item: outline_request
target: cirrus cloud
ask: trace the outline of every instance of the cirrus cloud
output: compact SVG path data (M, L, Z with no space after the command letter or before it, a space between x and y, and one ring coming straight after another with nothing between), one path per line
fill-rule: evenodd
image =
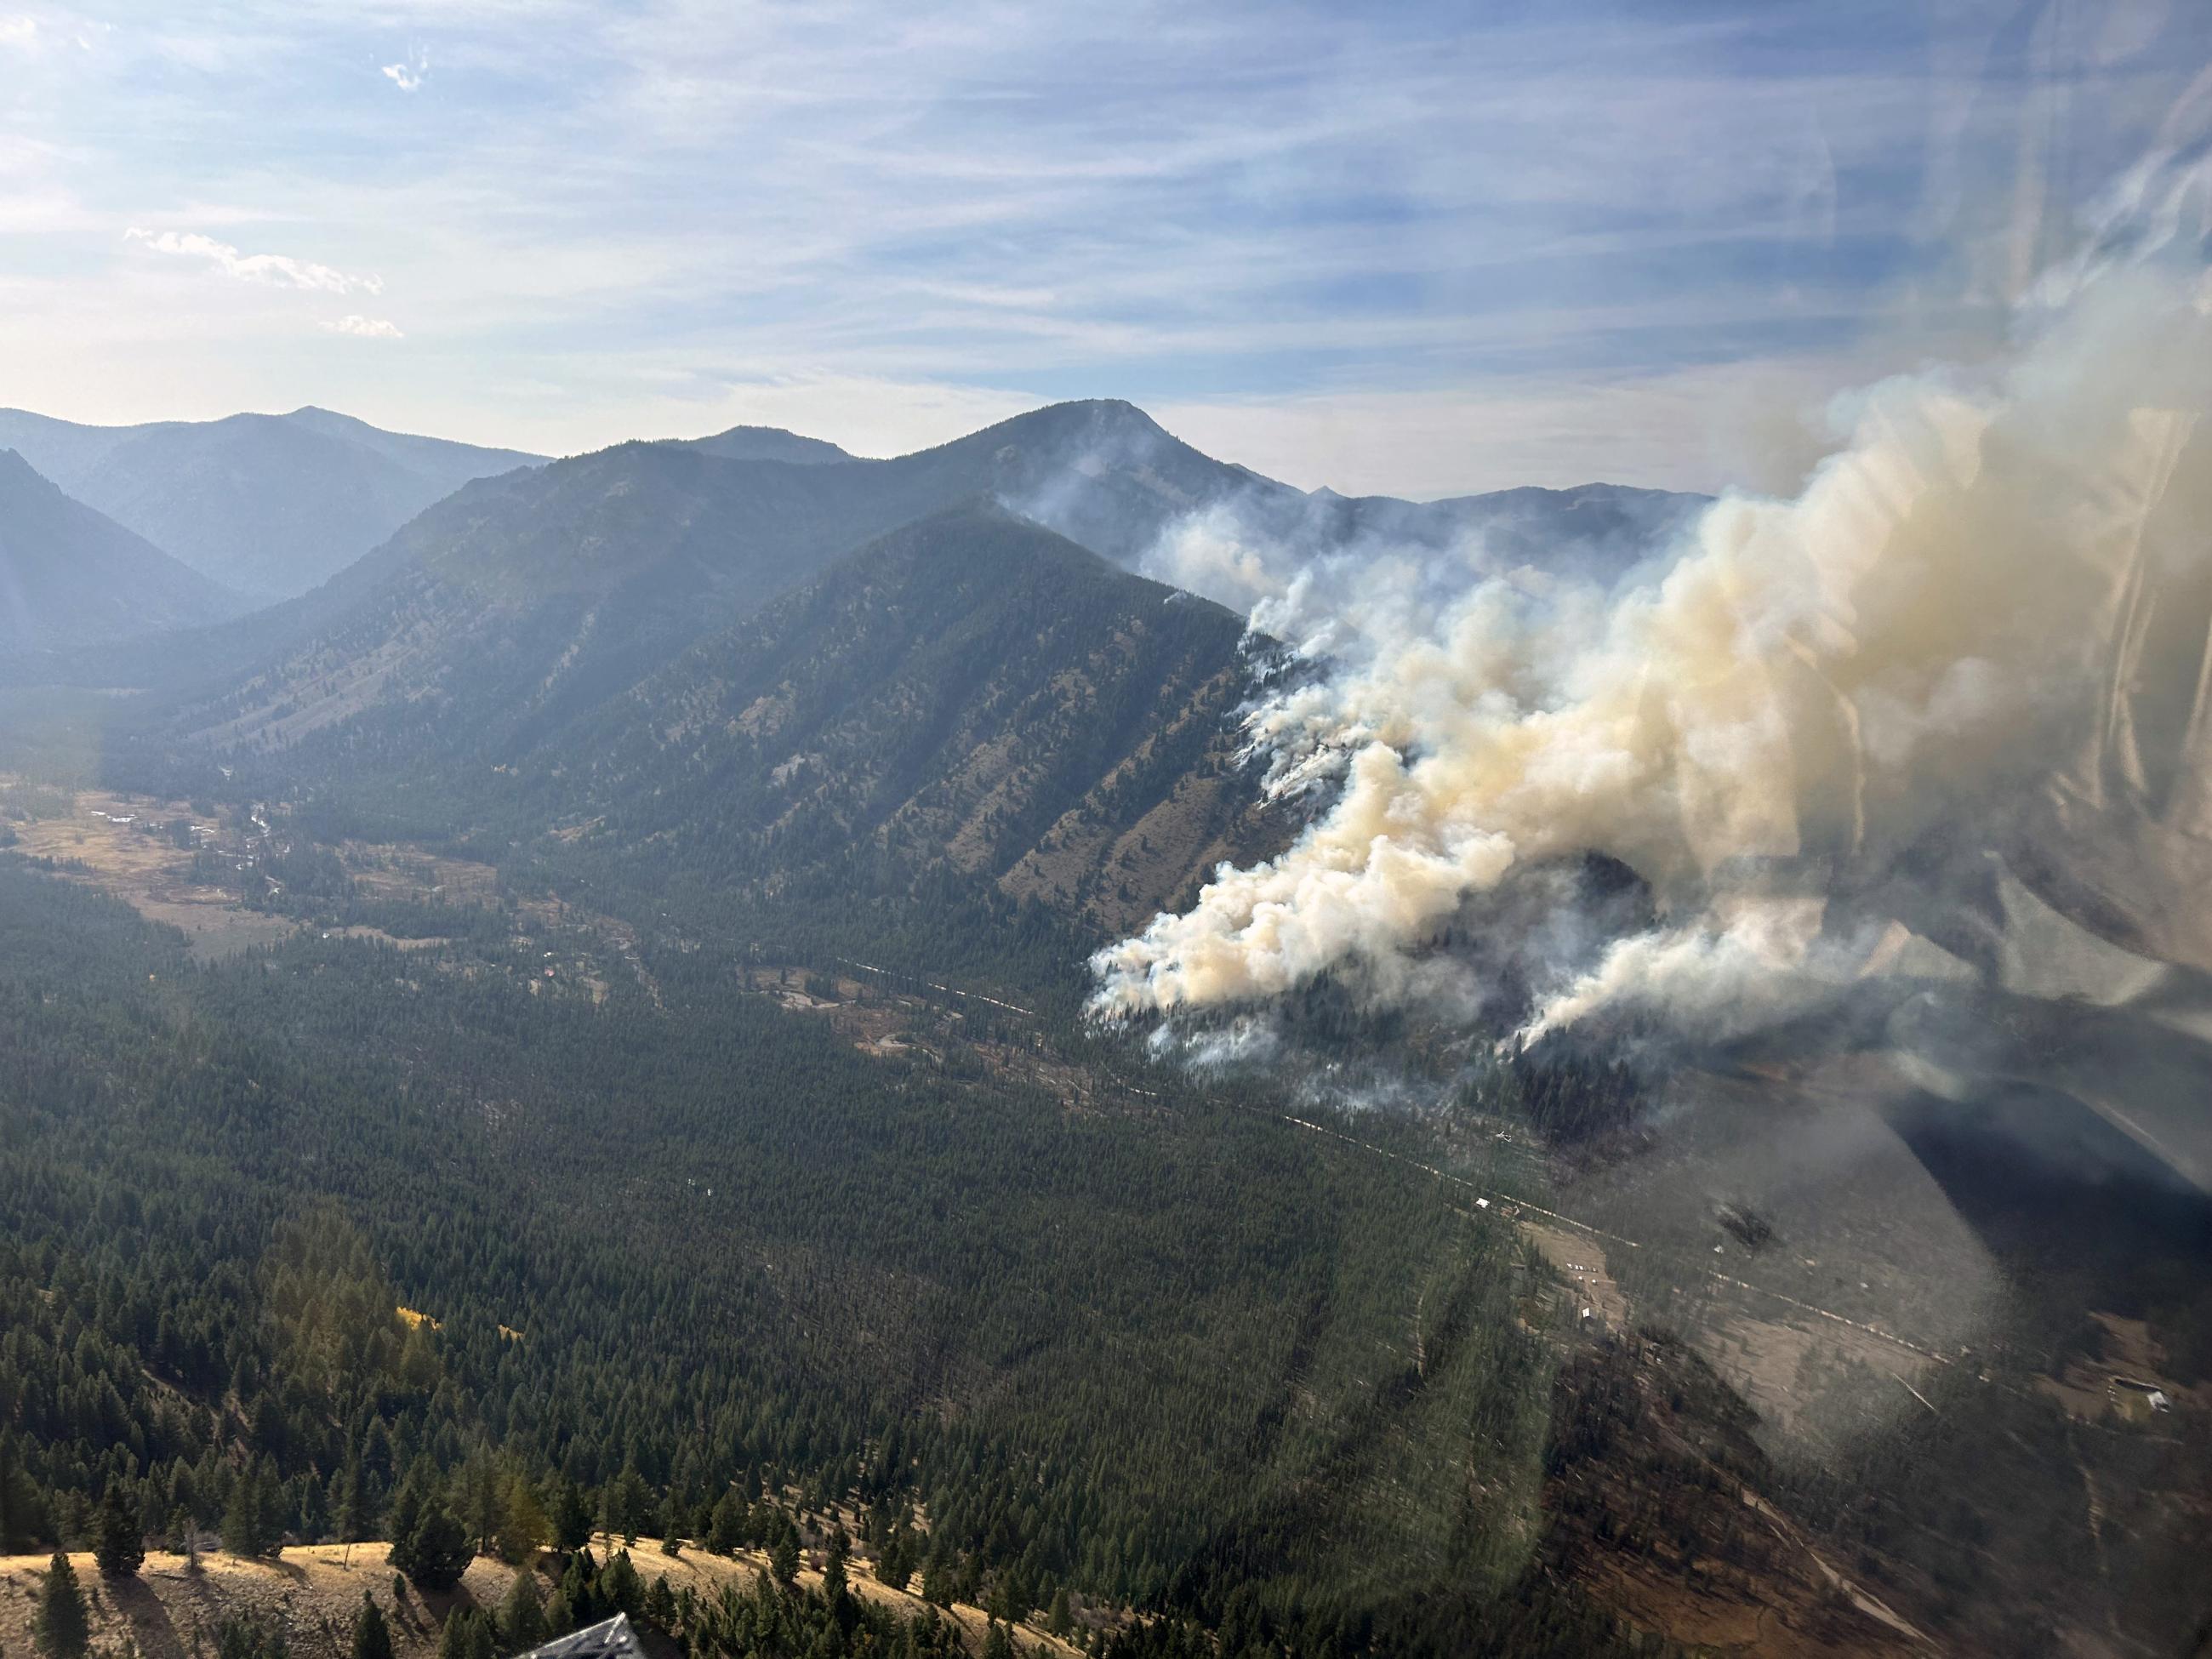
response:
M362 337L398 340L404 337L403 331L389 319L352 313L335 319L324 320L322 326L328 331Z
M307 290L343 295L358 292L380 294L384 285L380 276L352 275L319 263L276 253L243 253L238 247L198 233L155 232L135 225L125 231L125 239L161 254L204 259L228 276L241 280Z

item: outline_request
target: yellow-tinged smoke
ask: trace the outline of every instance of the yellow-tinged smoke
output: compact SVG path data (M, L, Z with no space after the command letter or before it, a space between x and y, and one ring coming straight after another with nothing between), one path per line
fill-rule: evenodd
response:
M1614 594L1523 571L1490 575L1424 615L1405 571L1378 562L1337 588L1324 639L1334 667L1256 709L1250 729L1279 790L1323 781L1337 789L1330 808L1282 855L1247 870L1222 866L1192 908L1098 955L1096 1010L1112 1017L1267 998L1327 968L1356 965L1383 996L1416 984L1421 951L1465 901L1528 862L1589 851L1623 860L1653 885L1664 930L1618 943L1592 972L1552 988L1536 1030L1628 998L1713 1019L1774 996L1868 920L1845 903L1903 851L1940 829L1998 848L2087 927L2212 966L2212 462L2201 420L2212 399L2212 291L2202 272L2155 261L2107 266L2042 295L2014 350L1997 366L1884 382L1854 400L1847 441L1794 500L1722 498L1660 576ZM1269 576L1263 555L1208 545L1201 556L1235 568L1259 599L1255 625L1296 626L1328 605L1310 574Z

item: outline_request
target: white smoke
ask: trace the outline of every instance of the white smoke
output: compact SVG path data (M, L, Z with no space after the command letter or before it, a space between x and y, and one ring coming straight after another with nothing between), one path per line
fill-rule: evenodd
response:
M1191 908L1097 955L1096 1011L1112 1018L1267 999L1329 969L1354 969L1379 997L1410 995L1429 945L1465 902L1533 862L1593 852L1625 862L1652 886L1661 928L1616 944L1594 969L1549 988L1532 1024L1540 1031L1622 1000L1651 1004L1709 1030L1798 1006L1843 976L1871 922L1852 902L1905 851L1937 830L2032 857L2029 803L2067 802L2212 848L2212 477L2198 424L2212 400L2212 283L2164 253L2081 264L2038 289L2013 348L1996 362L1883 382L1838 407L1844 442L1792 500L1727 495L1705 512L1662 571L1620 584L1489 567L1480 546L1292 560L1243 539L1221 513L1181 526L1155 568L1247 605L1255 627L1286 641L1320 671L1267 698L1248 723L1274 791L1328 787L1331 805L1282 855L1246 870L1223 866ZM2127 872L2139 908L2201 898L2168 892L2137 858ZM2189 212L2203 214L2203 191L2160 196L2164 242ZM2094 874L2099 921L2107 931L2113 888Z

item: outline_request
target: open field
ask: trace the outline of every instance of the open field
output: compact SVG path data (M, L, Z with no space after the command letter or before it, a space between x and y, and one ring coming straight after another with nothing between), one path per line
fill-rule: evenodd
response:
M18 853L74 866L63 873L90 883L123 900L150 921L178 927L186 934L195 956L211 961L289 937L299 928L296 921L246 908L237 889L199 884L191 879L194 854L164 836L147 833L141 824L193 817L190 804L80 789L67 815L33 817L13 824Z

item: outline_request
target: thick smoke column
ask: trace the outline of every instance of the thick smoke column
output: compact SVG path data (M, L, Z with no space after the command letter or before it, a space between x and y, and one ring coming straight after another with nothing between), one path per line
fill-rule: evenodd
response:
M1846 410L1849 439L1793 500L1722 498L1660 572L1616 592L1532 570L1484 575L1432 607L1434 564L1397 570L1367 558L1284 572L1216 521L1189 526L1171 557L1236 580L1254 598L1254 621L1323 665L1252 712L1251 742L1271 762L1271 789L1333 788L1330 806L1282 855L1250 869L1221 868L1192 908L1098 955L1096 1010L1116 1017L1266 998L1329 968L1356 969L1379 996L1408 995L1423 981L1422 951L1464 902L1530 863L1589 852L1620 860L1652 885L1663 927L1616 944L1592 972L1549 988L1535 1029L1626 999L1697 1018L1753 1018L1856 957L1881 917L1867 902L1902 854L1935 837L1996 848L2060 908L2108 938L2212 966L2201 881L2212 874L2212 468L2201 421L2212 398L2212 286L2197 264L2179 270L2164 252L2083 269L2045 285L2002 362L1876 385Z

